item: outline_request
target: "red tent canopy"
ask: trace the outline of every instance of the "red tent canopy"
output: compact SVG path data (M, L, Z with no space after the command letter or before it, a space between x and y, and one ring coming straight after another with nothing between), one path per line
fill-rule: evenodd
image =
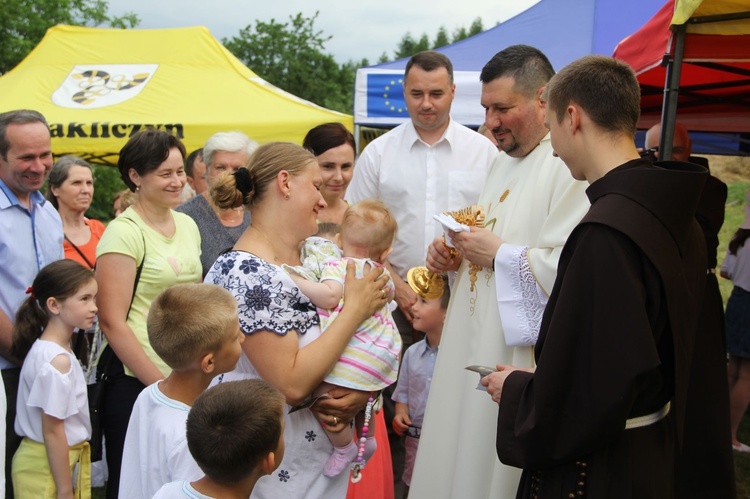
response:
M707 0L696 8L694 2L688 7L680 0L675 11L675 0L669 0L656 15L637 31L620 42L614 52L614 57L630 64L637 73L642 92L642 116L638 128L647 128L661 120L667 72L666 61L676 61L679 78L676 115L678 120L692 131L727 132L750 132L750 14L747 0ZM680 74L678 38L680 30L684 30L684 48ZM686 21L675 25L681 14Z

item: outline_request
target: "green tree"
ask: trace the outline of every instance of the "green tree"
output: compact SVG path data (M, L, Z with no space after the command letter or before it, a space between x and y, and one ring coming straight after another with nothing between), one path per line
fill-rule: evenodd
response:
M450 43L454 43L484 31L483 24L481 18L477 17L472 23L468 29L465 27L459 27L453 33L452 39L449 39L448 30L444 25L439 28L433 43L430 43L428 35L424 33L417 42L409 31L402 37L394 54L395 59L397 59L409 57L421 51L433 49L445 46ZM383 53L378 61L379 63L388 62L387 54Z
M457 29L456 29L453 34L452 43L463 40L469 36L468 33L467 29L465 27L461 27Z
M429 50L432 48L427 34L423 33L422 37L420 39L415 48L416 52L414 53Z
M480 17L477 17L472 23L470 27L468 32L468 36L473 36L480 33L484 31L483 23Z
M441 26L439 29L433 44L433 48L437 48L445 46L450 43L447 30L445 26Z
M127 188L120 176L119 170L115 167L102 165L92 165L95 181L95 195L91 205L85 216L105 222L114 218L113 200L116 193Z
M396 51L394 54L395 58L398 59L411 56L419 52L432 49L429 38L427 34L424 32L417 42L408 31L402 38Z
M407 32L402 38L394 54L394 59L399 59L404 57L408 57L418 52L416 49L417 43L412 36L410 32Z
M340 66L330 54L324 53L325 43L332 39L314 26L319 12L311 17L306 17L299 13L295 16L290 16L288 22L280 23L273 19L269 22L256 20L254 25L248 25L240 31L239 35L222 41L226 48L258 75L273 84L293 94L325 107L344 112L352 112L353 73L350 66L356 66L352 61Z
M40 42L49 27L59 24L94 26L105 25L123 28L137 26L140 21L134 13L128 13L121 17L111 17L108 13L108 2L104 0L1 0L2 12L0 20L0 74L4 74L14 67Z

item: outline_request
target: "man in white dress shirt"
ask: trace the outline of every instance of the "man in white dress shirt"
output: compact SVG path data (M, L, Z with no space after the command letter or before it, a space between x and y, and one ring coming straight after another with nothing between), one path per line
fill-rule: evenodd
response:
M424 264L428 246L442 231L441 225L433 220L433 215L446 211L460 209L476 203L489 168L498 155L497 150L487 138L451 119L450 111L455 91L452 63L444 54L426 50L412 57L405 68L404 83L404 95L410 120L376 139L365 148L355 166L353 177L346 194L346 199L352 203L369 198L376 198L384 202L395 216L398 224L398 232L388 261L396 289L396 301L399 309L393 313L406 348L413 343L410 309L418 297L405 280L407 270Z
M542 314L554 281L560 252L569 234L589 208L585 194L586 183L573 180L563 162L553 155L548 132L544 124L545 104L540 97L554 71L546 56L532 46L514 45L496 54L481 71L482 105L486 110L486 127L491 130L503 152L491 168L478 204L484 206L486 227L456 234L454 242L464 259L451 260L440 239L433 240L427 259L428 268L434 271L457 271L427 405L410 492L412 497L450 498L461 497L502 499L515 497L521 470L502 465L497 458L495 448L497 410L488 396L477 388L480 376L463 368L475 364L490 366L505 362L524 367L533 368L533 345L538 334Z

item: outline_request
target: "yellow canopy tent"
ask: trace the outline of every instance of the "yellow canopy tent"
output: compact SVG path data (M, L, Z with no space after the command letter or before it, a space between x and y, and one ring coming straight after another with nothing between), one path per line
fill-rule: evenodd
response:
M113 164L129 136L143 128L154 127L169 130L181 139L189 152L202 146L208 137L219 131L239 130L260 143L278 140L300 143L309 129L324 122L341 122L351 130L353 123L351 116L326 109L282 91L260 78L231 54L203 27L144 30L127 30L77 27L60 25L50 29L36 48L15 68L0 78L0 111L25 108L38 110L45 115L51 127L53 151L56 155L75 154L95 163Z

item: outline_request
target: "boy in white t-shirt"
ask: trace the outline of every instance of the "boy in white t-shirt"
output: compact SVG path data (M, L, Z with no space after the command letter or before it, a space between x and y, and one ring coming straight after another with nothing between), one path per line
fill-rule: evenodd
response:
M172 370L168 377L149 386L139 395L132 412L125 441L118 497L151 499L163 484L177 480L191 480L200 478L203 474L188 451L185 424L191 405L206 390L214 376L233 370L240 356L244 335L240 332L236 301L229 292L218 286L206 284L181 284L167 289L154 300L150 309L147 323L149 340L154 350Z
M280 391L267 382L259 379L250 379L222 383L208 390L196 400L187 418L187 439L189 450L206 476L196 481L176 481L165 485L154 495L154 499L206 499L232 497L249 497L258 479L273 472L282 461L284 453L284 442L283 437L285 400Z

